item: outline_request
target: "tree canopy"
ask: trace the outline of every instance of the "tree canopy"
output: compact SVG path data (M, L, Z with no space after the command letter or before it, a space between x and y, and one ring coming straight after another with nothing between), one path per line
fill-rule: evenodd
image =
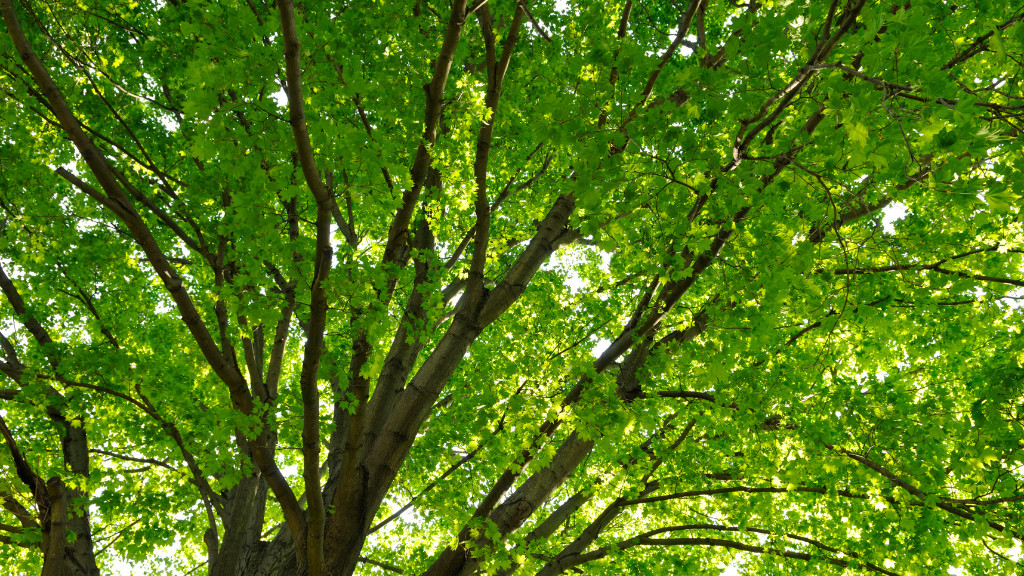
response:
M268 0L0 0L0 353L0 564L21 573L92 576L134 566L138 572L225 575L712 574L1009 574L1018 569L1024 525L1024 341L1022 334L1024 147L1024 7L1016 0L945 1L813 0L415 0L408 3Z

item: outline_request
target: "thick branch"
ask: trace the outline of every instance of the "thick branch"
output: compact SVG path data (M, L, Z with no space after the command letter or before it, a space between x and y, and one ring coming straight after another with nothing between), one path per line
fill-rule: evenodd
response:
M672 42L663 54L656 68L649 76L641 96L639 106L643 106L650 97L653 91L656 82L662 71L666 65L673 57L678 49L684 42L691 24L696 14L698 9L705 0L691 0L685 12L681 16ZM628 12L623 18L628 17Z
M518 36L524 13L521 4L517 6L509 27L501 58L495 62L495 39L491 24L491 16L488 6L484 5L481 9L478 17L484 36L487 53L488 88L485 98L485 105L490 112L489 117L482 122L478 132L474 165L475 189L475 210L476 214L474 248L469 270L465 299L466 310L475 311L484 297L484 269L486 265L488 244L490 237L490 220L491 210L487 195L488 167L494 126L498 110L498 105L504 80Z
M282 38L286 67L287 93L289 109L289 122L291 126L302 171L307 184L317 203L329 211L333 206L334 201L324 184L318 171L310 141L306 122L302 87L300 53L301 49L298 39L294 11L294 2L290 0L279 0L278 5L282 30Z
M307 560L311 576L317 575L323 571L323 536L325 517L323 500L320 494L320 409L318 375L324 344L328 303L324 284L330 271L332 258L330 242L330 212L322 205L317 212L316 255L311 290L310 318L300 377L300 383L303 411L302 443L303 449L303 477L309 497L306 518ZM294 513L301 518L301 512L296 501ZM290 523L290 528L297 528Z
M111 210L125 223L133 237L143 250L157 275L162 281L182 314L182 318L211 367L229 387L234 403L246 413L251 411L252 405L241 374L221 353L194 305L181 279L157 244L153 234L135 211L112 166L84 131L45 66L35 53L24 34L15 12L12 0L2 0L2 10L9 34L21 58L49 103L62 128L68 135L99 182L106 196L94 190L89 195ZM91 189L82 182L79 187L85 190Z
M823 61L838 44L839 40L849 31L867 0L855 0L847 9L833 33L822 39L815 47L807 62L785 87L778 91L763 104L755 117L742 120L740 129L734 141L732 162L727 166L726 171L739 164L746 156L747 150L757 135L768 126L775 122L815 73L815 67Z
M250 391L243 377L231 359L222 353L195 306L182 280L158 245L151 231L133 207L116 171L92 140L88 137L43 63L35 53L24 34L16 15L12 0L0 0L7 28L19 55L47 100L56 118L83 158L102 188L104 195L80 181L76 185L95 200L116 214L124 223L176 304L185 324L206 360L216 374L228 387L233 405L245 414L251 414L254 407ZM268 440L264 434L249 443L253 459L265 476L286 513L298 510L294 495L273 459L268 447ZM294 524L301 521L292 514Z
M14 462L16 472L19 478L31 492L39 496L44 483L42 479L32 468L27 461L19 448L13 435L2 416L0 416L0 433L3 437Z
M408 240L408 227L417 204L429 170L431 159L429 149L437 140L443 102L443 96L456 50L466 18L466 0L455 0L452 5L448 24L439 56L435 61L432 81L424 86L426 101L423 137L419 145L411 172L412 180L412 187L403 193L402 204L396 213L389 230L384 256L384 263L398 262Z

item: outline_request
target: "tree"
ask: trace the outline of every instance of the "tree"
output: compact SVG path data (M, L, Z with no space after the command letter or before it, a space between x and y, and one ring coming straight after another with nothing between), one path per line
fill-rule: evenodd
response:
M715 573L729 564L752 574L1012 572L1020 553L1024 512L1022 253L1024 8L1017 2L750 1L563 2L420 0L407 4L279 1L0 2L5 26L0 55L0 274L2 329L0 563L27 572L92 576L125 561L156 572L263 575Z

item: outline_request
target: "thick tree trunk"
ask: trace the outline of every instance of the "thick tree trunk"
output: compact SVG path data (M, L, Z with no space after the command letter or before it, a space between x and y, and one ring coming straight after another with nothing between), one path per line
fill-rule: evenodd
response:
M244 479L231 492L224 524L224 531L215 560L211 563L210 576L229 576L248 573L246 569L253 553L261 548L260 541L268 491L268 485L258 472L253 476Z
M65 574L76 575L98 576L99 572L95 558L88 511L85 505L86 495L74 488L62 488L66 501L68 515L66 527L75 537L74 541L67 545L65 567ZM88 445L85 431L81 428L75 427L68 424L65 428L65 433L62 438L62 449L65 461L73 473L87 479L90 472L89 466ZM75 508L76 503L81 505L81 508Z

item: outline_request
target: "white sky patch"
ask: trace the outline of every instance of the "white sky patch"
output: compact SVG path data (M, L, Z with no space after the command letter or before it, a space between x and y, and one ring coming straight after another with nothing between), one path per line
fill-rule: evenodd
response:
M577 274L576 268L581 262L581 258L570 251L559 251L554 254L541 266L541 270L560 270L566 273L564 284L574 294L578 294L587 289L589 285ZM600 267L602 271L608 272L613 254L596 248L589 248L596 251L601 259ZM606 295L601 299L607 299Z
M120 559L116 558L110 561L109 561L103 565L103 570L110 573L113 576L130 576L136 573L135 567L128 563Z
M565 284L571 291L573 294L577 294L583 291L587 284L575 273L570 273L566 279Z
M287 96L283 88L278 90L269 96L276 102L279 107L283 108L287 108L288 104Z
M679 54L685 57L692 55L693 51L691 47L686 45L679 46ZM696 45L697 39L696 35L691 35L686 37L685 36L685 40Z
M171 115L158 115L158 121L170 132L177 132L179 128L179 124L177 120Z
M1017 288L1007 293L1002 301L1005 303L1010 310L1015 310L1024 306L1024 288Z
M576 267L584 260L575 254L567 252L557 252L542 265L541 270L560 270L566 273L564 284L574 295L594 288L576 272ZM593 339L594 344L591 351L592 357L597 358L610 346L611 341L606 339ZM601 259L600 268L608 273L613 253L595 248L588 248L588 250L594 250ZM598 297L604 301L608 298L608 294L599 294Z
M894 224L898 221L906 217L908 213L906 206L899 202L893 202L882 209L882 222L884 230L886 234L895 234Z
M741 572L739 573L738 564L734 562L726 566L720 574L720 576L740 576Z

